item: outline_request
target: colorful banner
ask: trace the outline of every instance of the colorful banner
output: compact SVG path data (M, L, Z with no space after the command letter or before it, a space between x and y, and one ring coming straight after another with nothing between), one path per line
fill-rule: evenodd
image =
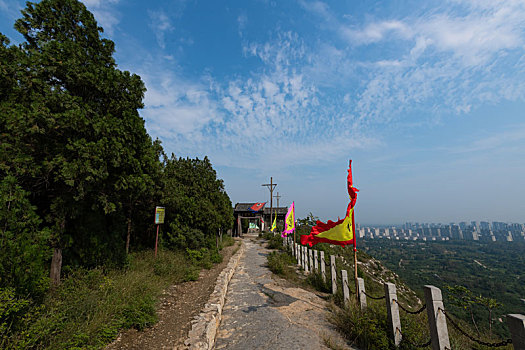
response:
M266 203L265 202L263 203L256 203L252 206L248 209L253 212L257 212L263 209Z
M294 202L292 202L292 204L289 209L286 215L285 220L285 228L281 236L285 237L289 234L294 232L295 228L295 209Z
M311 229L310 235L301 235L301 244L312 246L318 243L327 243L344 246L349 245L355 246L355 234L354 207L356 202L358 189L354 188L353 185L351 166L352 161L350 160L347 179L347 188L350 199L350 203L348 204L345 218L336 222L330 220L326 223L319 221L317 221L315 226Z
M274 231L276 228L276 217L277 217L276 215L272 224L272 226L270 230L271 232L275 232Z

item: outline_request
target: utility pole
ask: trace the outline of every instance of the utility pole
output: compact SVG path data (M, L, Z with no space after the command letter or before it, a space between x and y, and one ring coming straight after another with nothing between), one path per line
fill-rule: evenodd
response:
M271 204L270 213L270 223L273 223L273 192L274 188L278 185L273 183L273 177L271 177L271 179L270 184L263 184L261 185L267 187L270 191L270 200Z
M278 194L280 193L278 191L276 196L274 196L277 200L277 210L279 210L279 199L282 197ZM276 216L278 216L278 213L276 213ZM273 221L272 222L273 224Z
M279 195L279 193L278 191L276 196L274 196L277 200L277 208L279 208L279 200L282 196Z

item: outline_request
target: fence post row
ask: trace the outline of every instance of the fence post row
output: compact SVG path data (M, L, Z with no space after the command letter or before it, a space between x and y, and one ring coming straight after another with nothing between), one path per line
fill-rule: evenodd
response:
M336 294L337 290L337 286L336 281L337 283L335 260L335 256L330 254L331 277L332 287L332 294Z
M341 270L342 281L342 285L344 304L347 305L348 305L349 300L350 296L349 295L348 282L348 278L347 271L345 270Z
M358 296L361 310L365 310L367 307L367 302L365 292L365 288L364 279L358 277Z
M430 332L432 348L434 350L440 350L451 349L450 345L448 332L445 315L443 311L444 309L443 301L441 291L439 288L431 285L424 285L424 292Z
M384 285L386 305L389 324L390 325L394 340L394 344L398 347L402 339L401 328L401 324L399 314L399 308L397 302L397 297L396 288L395 284L391 283L385 283Z
M435 286L429 285L424 285L424 293L431 339L431 345L433 350L451 350L441 290ZM326 272L325 251L319 251L320 262L318 258L318 251L299 244L290 241L286 243L292 248L292 254L296 257L298 264L302 266L306 272L312 271L321 272L323 281L326 282ZM384 286L388 320L393 336L395 345L399 347L402 337L399 310L396 288L395 284L391 283L385 283ZM520 314L507 314L507 322L511 335L512 342L514 349L525 349L525 316ZM363 278L357 278L358 284L358 298L361 310L367 309L367 300L365 292L365 284ZM330 259L332 290L332 294L337 294L337 280L335 259L335 255L330 255ZM346 270L341 270L343 296L345 305L348 305L349 299L348 275Z
M327 283L326 282L326 273L325 258L324 251L322 251L320 252L321 260L320 264L321 268L321 271L323 282Z

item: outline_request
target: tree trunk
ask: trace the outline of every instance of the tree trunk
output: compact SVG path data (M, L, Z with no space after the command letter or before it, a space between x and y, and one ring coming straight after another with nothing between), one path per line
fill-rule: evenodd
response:
M131 233L132 223L131 217L128 217L127 228L126 248L126 254L130 253L129 252L130 238Z
M62 261L62 249L58 247L55 247L54 250L51 263L50 274L50 278L52 286L56 286L60 284L60 280Z

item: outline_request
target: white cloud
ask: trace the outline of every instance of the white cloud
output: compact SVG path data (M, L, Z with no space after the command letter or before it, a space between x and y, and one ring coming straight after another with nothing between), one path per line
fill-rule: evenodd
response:
M165 49L166 45L165 44L165 37L166 33L173 32L174 28L171 23L168 16L161 10L157 11L149 11L150 22L150 26L154 32L156 37L157 43L161 49Z
M163 69L163 64L150 64L148 69L141 73L148 89L145 99L145 108L141 113L145 118L148 129L154 137L160 137L165 141L166 151L193 155L208 154L216 164L247 168L266 166L283 167L333 159L357 147L364 147L374 142L372 138L358 134L350 116L342 116L323 109L319 103L319 92L295 63L305 60L305 46L295 33L282 33L274 40L263 44L252 43L245 48L245 54L259 57L265 68L249 77L231 79L221 83L209 77L202 77L200 82L186 80L181 76ZM340 124L345 117L348 122Z
M340 29L343 36L353 43L358 44L366 44L375 43L384 40L385 38L393 35L405 39L412 37L413 34L411 30L406 24L401 21L395 20L386 20L388 21L383 21L372 23L362 29L356 30L341 24Z
M81 0L86 6L93 14L99 25L104 28L105 32L112 36L115 29L119 22L120 13L115 9L115 5L117 5L120 0Z
M243 37L243 32L244 32L248 22L248 19L246 13L241 13L237 18L238 28L239 36L242 37Z

